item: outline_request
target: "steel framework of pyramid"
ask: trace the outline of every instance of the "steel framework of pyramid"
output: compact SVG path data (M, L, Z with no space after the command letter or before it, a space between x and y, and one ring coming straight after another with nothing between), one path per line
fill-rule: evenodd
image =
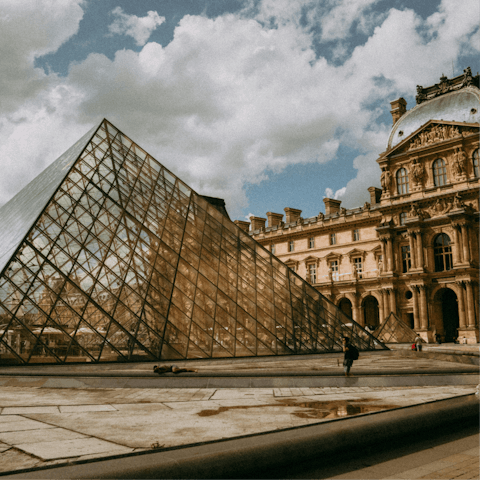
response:
M417 334L395 314L392 311L387 318L372 334L380 341L384 343L411 343L415 341Z
M104 119L0 209L0 364L127 361L255 356L341 351L341 336L348 335L361 350L387 348L347 316L233 223L215 203L196 193Z

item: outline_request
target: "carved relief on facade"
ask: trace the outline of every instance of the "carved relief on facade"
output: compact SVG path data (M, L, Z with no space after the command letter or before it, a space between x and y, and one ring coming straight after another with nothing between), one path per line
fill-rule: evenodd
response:
M461 179L466 178L467 169L467 157L464 151L461 147L456 147L454 152L449 158L451 165L453 173L456 179Z
M381 177L380 182L381 180L381 185L384 192L389 192L391 184L392 184L392 178L391 174L387 168L388 167L383 167L382 170Z
M416 103L420 104L425 101L447 93L451 91L455 91L468 86L474 85L478 86L479 82L479 77L478 75L474 77L470 67L467 67L462 75L449 79L443 74L440 78L440 82L430 87L424 88L418 84L416 88L417 90Z
M453 206L452 201L448 201L444 199L437 199L435 203L430 207L426 210L430 216L430 217L441 216L439 215L444 215L449 212L452 208Z
M416 218L423 219L425 215L424 214L418 207L416 203L412 203L411 208L407 213L407 218Z
M410 168L411 174L413 181L415 187L421 188L424 182L426 177L426 173L424 165L418 161L418 157L414 157Z
M414 138L412 140L408 149L411 150L419 148L442 141L454 138L461 137L461 133L458 127L451 125L434 125L422 131Z

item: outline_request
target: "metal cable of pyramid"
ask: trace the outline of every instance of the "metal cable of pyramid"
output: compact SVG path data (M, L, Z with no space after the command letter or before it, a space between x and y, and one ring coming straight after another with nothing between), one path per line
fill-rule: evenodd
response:
M360 350L387 349L385 345L346 315L230 220L221 200L199 195L105 119L0 209L0 364L137 361L303 354L341 351L341 337L347 335Z

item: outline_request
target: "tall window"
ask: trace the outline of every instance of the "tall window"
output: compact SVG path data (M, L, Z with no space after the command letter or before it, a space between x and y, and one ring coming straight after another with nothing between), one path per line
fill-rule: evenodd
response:
M401 246L402 266L402 271L403 273L407 273L411 268L411 257L410 246L408 245L404 245L406 246Z
M335 260L330 262L330 268L332 275L332 279L336 281L338 281L339 277L339 271L338 260Z
M449 236L443 233L437 236L434 241L435 272L444 271L452 269L452 255L451 242Z
M314 264L309 264L308 267L308 271L310 279L310 283L315 284L317 279L316 278L316 265Z
M335 245L336 243L336 233L331 233L330 236L330 245Z
M309 240L309 248L314 248L315 246L315 239L314 237L310 237Z
M397 182L397 190L398 194L405 194L409 193L409 182L408 173L406 169L404 168L400 168L397 172L396 176Z
M358 241L360 240L360 236L359 229L354 229L353 232L353 241Z
M288 246L289 252L293 252L294 250L294 241L292 240L291 242L290 240Z
M476 149L473 153L473 158L472 156L473 162L473 167L474 175L477 179L480 175L479 166L479 149Z
M407 213L405 212L401 212L399 217L400 221L400 225L405 225L405 224L407 217Z
M275 245L273 244L271 244L270 249L271 253L274 254L275 254Z
M447 182L447 175L445 162L443 159L439 158L440 159L435 160L433 164L433 168L434 184L436 186L442 186L446 184Z
M362 278L363 266L361 257L353 258L358 278Z

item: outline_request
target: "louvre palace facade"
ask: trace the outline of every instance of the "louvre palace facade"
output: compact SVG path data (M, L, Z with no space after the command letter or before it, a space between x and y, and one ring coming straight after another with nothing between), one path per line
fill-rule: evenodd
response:
M342 336L348 335L360 350L370 350L387 348L229 219L222 200L199 195L108 121L102 120L0 209L0 365L82 362L121 362L301 354L341 351Z
M264 246L358 323L371 329L378 328L392 312L404 323L430 342L438 336L442 341L451 342L456 337L471 344L479 341L478 319L479 215L479 140L480 102L479 75L474 76L468 67L462 75L449 79L442 75L439 83L425 88L418 86L415 106L408 111L403 97L391 102L393 123L385 151L378 157L380 188L372 187L368 189L370 200L359 208L343 209L340 200L324 198L325 211L312 218L301 218L301 210L285 207L285 214L270 212L264 217L251 217L251 222L236 222L241 227L249 231L253 238Z

